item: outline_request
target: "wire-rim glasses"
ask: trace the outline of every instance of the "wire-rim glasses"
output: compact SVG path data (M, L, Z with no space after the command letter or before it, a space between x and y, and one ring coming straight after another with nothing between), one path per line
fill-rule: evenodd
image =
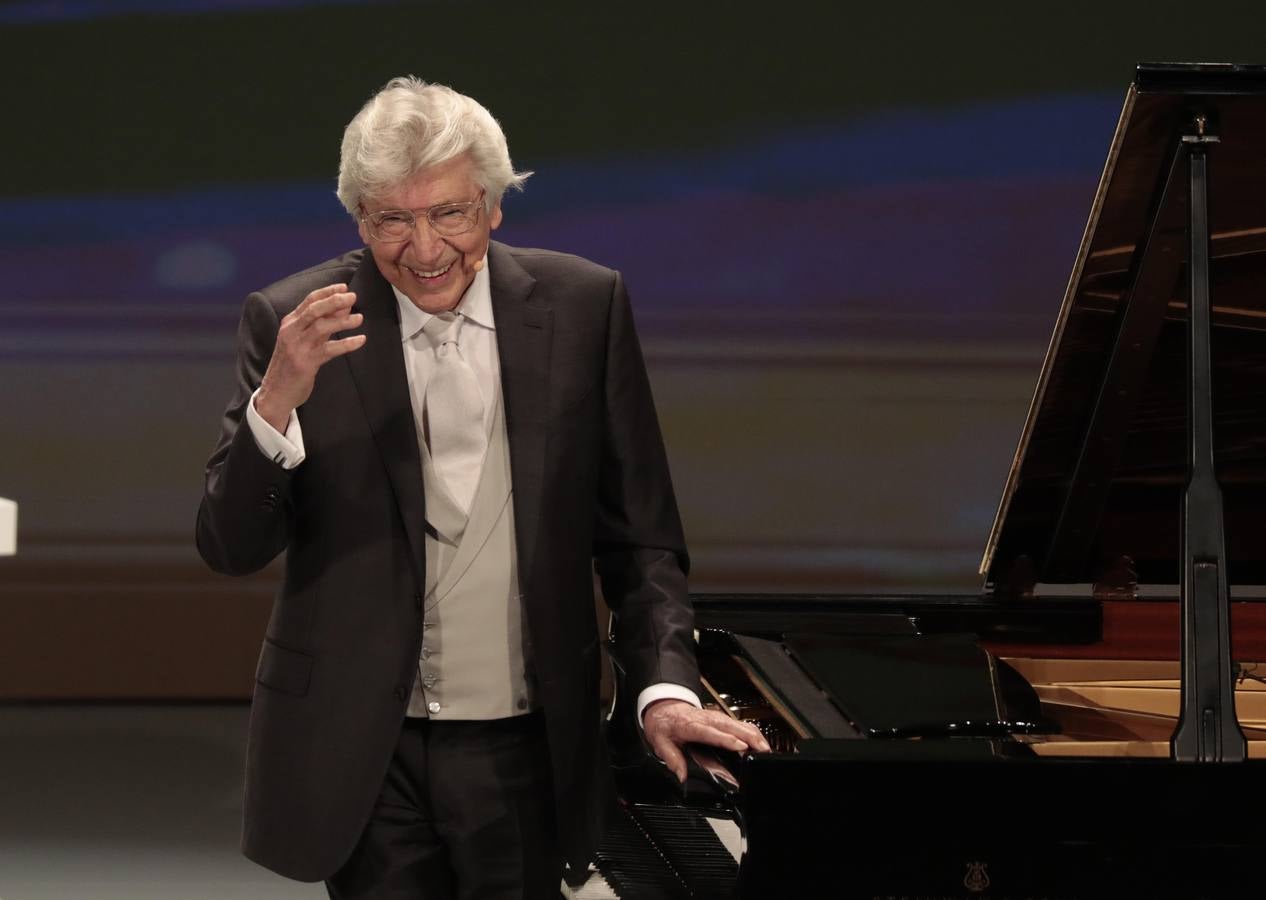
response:
M470 231L477 225L486 191L481 190L477 198L471 201L449 202L419 209L390 209L365 214L360 218L371 238L382 243L402 242L410 239L419 220L424 219L437 234L448 237L459 235Z

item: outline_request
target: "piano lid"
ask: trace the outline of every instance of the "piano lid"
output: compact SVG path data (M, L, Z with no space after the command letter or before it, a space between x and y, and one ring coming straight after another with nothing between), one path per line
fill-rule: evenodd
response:
M1181 503L1187 472L1187 165L1171 166L1182 136L1203 115L1208 132L1221 138L1208 153L1215 459L1223 493L1229 584L1266 584L1266 66L1142 64L1130 86L981 565L987 583L1097 583L1125 570L1139 583L1167 584L1180 581Z

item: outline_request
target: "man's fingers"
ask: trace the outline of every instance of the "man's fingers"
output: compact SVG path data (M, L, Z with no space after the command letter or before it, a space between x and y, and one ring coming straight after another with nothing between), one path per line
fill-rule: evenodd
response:
M325 361L352 352L364 345L367 339L365 335L354 335L343 339L326 341L323 346Z
M721 730L726 731L740 739L750 747L762 752L769 752L770 748L767 741L758 728L749 723L727 717L714 724Z
M347 284L339 283L318 289L308 294L282 321L283 326L288 322L304 326L311 321L311 309L334 296L347 291Z
M357 335L337 341L327 340L334 332L356 328L363 320L362 314L350 312L357 298L340 283L322 288L308 294L296 309L282 318L275 348L261 384L261 399L256 404L257 410L270 422L283 421L287 412L303 404L311 394L317 369L332 358L354 351L364 344L365 336Z
M679 735L682 740L695 743L701 743L719 747L737 752L741 752L749 748L749 744L735 735L704 722L695 721L688 724Z
M674 774L680 782L684 782L686 777L686 762L684 756L678 747L670 740L662 739L654 742L652 748L656 754Z
M316 299L308 303L306 297L304 304L296 308L293 314L297 325L304 330L309 328L314 324L327 316L340 313L354 305L357 296L353 293L344 291L338 291Z
M347 292L328 293L323 297L317 297L321 291L311 293L305 301L307 307L301 306L283 319L278 339L278 350L298 359L311 352L323 353L322 345L331 334L359 326L363 321L363 314L350 311L356 300L355 294ZM309 303L314 296L319 298Z
M320 288L308 294L298 305L294 311L296 313L300 313L304 312L314 304L336 294L348 291L346 283L337 283Z
M709 711L693 711L676 723L673 736L677 740L708 744L740 752L749 748L764 752L770 751L768 743L758 729L747 723L739 721L719 712Z
M315 302L305 311L306 323L311 324L330 316L338 315L351 308L355 303L356 295L349 292L338 292Z
M351 329L359 326L363 321L363 314L345 312L340 315L327 315L316 321L309 330L308 334L315 340L321 340L337 332Z
M755 726L735 719L717 710L701 710L684 703L660 701L648 707L643 723L649 735L663 735L677 744L688 742L703 743L739 752L749 749L765 752L770 750L768 742Z

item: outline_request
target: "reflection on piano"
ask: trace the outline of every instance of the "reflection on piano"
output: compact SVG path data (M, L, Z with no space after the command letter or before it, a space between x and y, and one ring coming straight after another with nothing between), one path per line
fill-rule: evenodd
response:
M647 756L619 679L609 730L620 802L597 864L618 897L917 897L922 898L1241 897L1256 894L1266 839L1253 799L1266 793L1266 465L1266 66L1140 66L1129 91L984 558L985 593L977 596L699 596L695 601L705 701L761 728L775 751L746 757L697 749L684 792Z

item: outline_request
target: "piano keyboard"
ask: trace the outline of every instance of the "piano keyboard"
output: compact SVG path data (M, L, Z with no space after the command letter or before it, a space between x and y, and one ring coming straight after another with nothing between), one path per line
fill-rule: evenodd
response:
M564 891L564 895L575 900L675 900L679 898L730 898L734 891L742 840L737 824L727 819L705 817L690 809L637 806L629 810L622 807L613 814L588 880L576 890Z

